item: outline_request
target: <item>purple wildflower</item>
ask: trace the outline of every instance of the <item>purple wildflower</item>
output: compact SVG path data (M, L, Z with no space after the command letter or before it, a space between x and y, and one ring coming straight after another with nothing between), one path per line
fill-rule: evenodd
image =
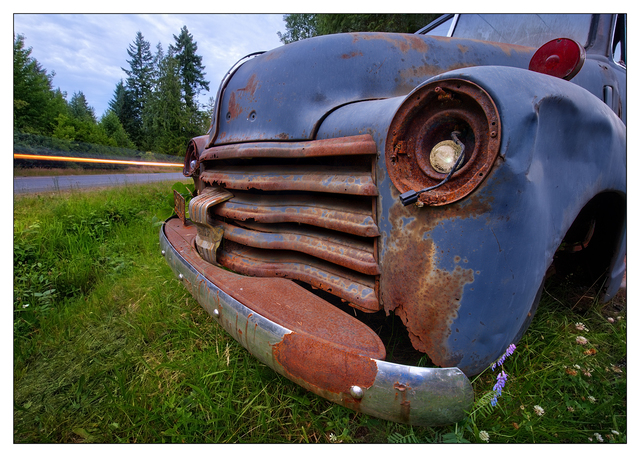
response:
M498 398L502 394L502 390L506 383L508 375L502 370L500 374L497 377L497 381L493 388L493 390L495 393L493 398L490 405L494 406L497 404Z
M506 383L506 382L508 375L503 371L498 375L496 384L493 390L497 392L498 395L501 395L503 389Z
M513 354L514 350L515 352L516 346L512 343L506 350L504 354L502 355L498 361L492 365L492 371L495 370L496 366L502 366L502 365L506 359L508 357Z
M494 396L491 401L491 406L496 406L498 401L498 397L502 395L502 390L506 383L508 375L503 368L501 372L497 377L497 381L493 388ZM512 355L516 348L515 344L511 344L497 362L492 365L492 371L498 366L502 366L506 358Z

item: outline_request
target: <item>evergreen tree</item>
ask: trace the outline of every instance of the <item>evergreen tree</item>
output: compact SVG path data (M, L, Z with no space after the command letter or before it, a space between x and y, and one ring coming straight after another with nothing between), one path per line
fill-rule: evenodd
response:
M189 110L194 111L198 109L195 97L200 93L202 89L209 90L209 82L204 79L204 67L202 64L202 57L196 54L197 48L197 43L193 41L193 37L188 31L187 27L183 25L179 36L173 35L176 44L169 47L173 52L178 63L183 94L186 106Z
M55 117L59 114L67 111L66 99L66 95L59 90L53 91L52 84L54 73L48 74L35 58L31 56L32 48L25 48L24 35L16 35L14 39L13 53L14 67L14 73L13 77L14 83L13 101L14 109L14 129L26 132L44 134L50 134L53 130L55 123Z
M113 97L108 103L109 110L111 110L122 122L122 117L125 112L125 102L126 92L123 81L121 79L116 85L114 92Z
M156 84L160 76L162 62L165 56L163 48L160 42L156 46L156 53L153 58L152 67L152 79L154 86L151 90L156 90L155 84Z
M130 69L121 68L127 75L125 87L127 95L131 102L130 113L128 113L129 119L123 120L122 124L134 142L139 146L142 142L142 113L145 102L152 87L153 57L150 51L150 46L149 42L145 41L142 33L138 30L134 43L129 46L127 52L131 59L126 61L130 64Z
M189 138L186 138L185 129L188 117L183 99L179 63L175 56L171 46L166 56L158 55L157 77L153 91L149 97L143 113L144 122L152 142L148 147L158 152L169 154L178 154L183 153Z
M102 117L99 124L109 138L113 140L113 145L118 147L130 149L134 149L135 147L122 125L117 115L112 110L108 110Z
M84 121L96 124L97 122L94 109L89 105L82 91L78 92L74 93L69 103L69 111L72 116L80 121Z
M113 112L116 115L125 131L126 132L134 131L136 127L136 121L133 112L133 101L130 94L126 89L122 80L116 84L113 97L108 104L109 110Z

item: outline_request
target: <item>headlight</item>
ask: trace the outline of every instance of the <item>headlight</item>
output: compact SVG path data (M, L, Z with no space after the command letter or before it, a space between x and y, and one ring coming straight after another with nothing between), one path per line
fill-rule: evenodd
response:
M200 153L204 150L207 142L209 138L208 135L203 135L191 139L187 147L184 160L183 173L185 177L192 177L193 175L198 173L198 169Z
M466 196L479 186L490 170L499 151L501 133L500 120L493 100L482 88L466 80L450 79L425 84L410 94L398 110L390 126L385 148L387 170L393 183L401 193L412 193L421 204L436 206L452 203ZM460 164L453 170L456 161ZM458 161L460 154L465 155Z
M431 150L430 157L430 161L432 168L433 168L440 173L447 174L452 170L462 151L462 148L452 140L447 140L439 143ZM459 170L461 165L457 166Z

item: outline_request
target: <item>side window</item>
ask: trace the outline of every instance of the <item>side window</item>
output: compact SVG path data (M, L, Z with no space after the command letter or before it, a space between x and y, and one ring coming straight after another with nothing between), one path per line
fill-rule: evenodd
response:
M444 37L448 36L448 33L450 29L451 25L453 21L453 17L451 17L426 33L426 35L435 36L440 36Z
M444 14L426 26L419 30L415 32L417 34L446 37L449 36L449 33L452 28L457 20L458 14Z
M614 62L626 67L626 14L621 14L617 15L615 29L612 44L612 54Z

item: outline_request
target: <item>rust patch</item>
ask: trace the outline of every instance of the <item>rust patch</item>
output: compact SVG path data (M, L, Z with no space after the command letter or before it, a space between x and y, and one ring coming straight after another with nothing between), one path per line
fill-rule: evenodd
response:
M257 77L254 73L249 79L245 87L236 89L236 92L243 92L245 97L250 101L255 101L254 96L258 86Z
M411 402L407 398L407 390L410 389L409 387L396 381L393 388L400 392L400 415L404 423L409 423L410 418ZM396 400L399 394L396 391Z
M228 120L235 120L243 111L241 104L241 102L251 102L255 101L255 93L258 87L258 82L255 74L250 77L250 78L245 87L237 89L230 94L228 110L229 115Z
M236 101L236 92L232 92L230 95L229 106L228 108L229 118L228 120L233 120L237 118L243 111L241 105L240 107Z
M429 65L427 64L419 66L414 66L400 70L399 74L401 82L406 94L416 87L417 83L416 81L422 81L445 72L451 71L472 66L472 64L456 63L447 68L437 65Z
M361 39L364 40L379 40L386 41L396 48L402 53L404 54L412 50L425 54L429 51L429 46L424 39L420 35L406 34L382 33L353 33L353 41L354 43Z
M359 56L363 56L362 52L361 51L355 52L357 51L352 51L351 53L347 54L342 54L342 59L348 59Z
M388 248L382 263L381 294L386 313L392 311L401 318L407 329L413 346L418 350L427 353L435 364L442 366L455 366L462 356L450 353L446 343L451 333L451 325L457 316L463 294L464 285L474 282L474 269L465 269L458 265L451 271L436 268L436 245L427 234L442 221L448 219L472 217L486 212L490 209L489 205L479 202L463 205L423 209L412 206L404 207L398 201L390 210L389 219L393 226Z
M176 213L184 225L186 222L185 207L185 198L178 192L174 189L174 207Z
M512 53L527 55L531 54L535 48L525 46L510 44L495 42L497 43L491 43L497 48L498 48L508 56L512 56Z
M377 363L373 360L355 353L337 349L334 345L327 341L318 339L302 333L292 333L284 336L282 341L273 346L273 356L293 380L300 380L309 385L311 390L348 394L351 387L355 385L365 389L373 386L377 373Z

